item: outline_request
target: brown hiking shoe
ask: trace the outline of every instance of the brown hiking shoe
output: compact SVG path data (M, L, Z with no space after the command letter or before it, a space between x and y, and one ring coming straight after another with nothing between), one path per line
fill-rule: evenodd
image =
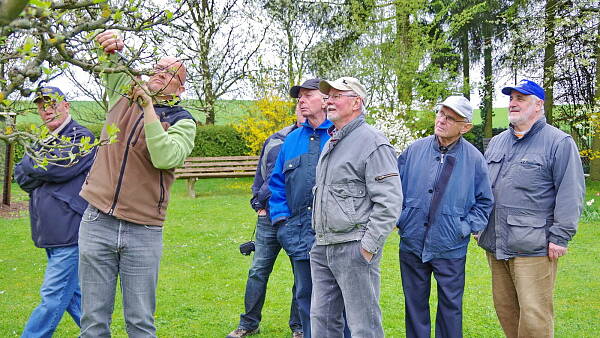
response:
M304 331L294 331L292 337L295 338L302 338L304 337L303 332Z
M252 335L257 334L260 332L259 328L257 328L253 330L248 330L240 328L237 328L228 335L227 334L226 338L235 338L244 337Z

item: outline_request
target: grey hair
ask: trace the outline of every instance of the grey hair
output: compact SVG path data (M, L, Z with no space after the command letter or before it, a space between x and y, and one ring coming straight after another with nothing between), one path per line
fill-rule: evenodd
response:
M361 114L366 114L366 111L365 102L364 98L354 91L352 90L348 91L353 95L354 95L358 96L361 100L361 104L360 108Z
M545 101L535 95L534 94L530 95L533 97L535 101L533 102L536 103L540 101L542 101L541 109L540 111L541 115L545 115L545 110L543 102Z

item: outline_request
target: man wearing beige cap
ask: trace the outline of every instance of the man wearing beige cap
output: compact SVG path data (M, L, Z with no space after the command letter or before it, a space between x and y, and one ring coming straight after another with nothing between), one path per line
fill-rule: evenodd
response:
M429 301L432 273L437 282L438 300L435 337L462 337L462 300L464 291L466 255L471 233L477 233L485 228L493 203L493 198L485 159L479 150L461 137L472 128L471 120L473 109L469 101L463 96L451 96L438 105L435 123L435 134L416 141L407 148L398 159L398 164L404 196L404 207L398 223L400 242L400 267L405 303L406 337L431 337L431 327Z
M379 302L380 279L379 266L385 240L393 228L401 212L402 200L402 189L397 168L395 151L383 134L366 123L363 115L366 90L356 78L343 77L334 81L320 81L320 91L328 95L327 102L328 119L335 125L330 129L331 138L325 145L317 166L312 223L317 238L310 252L310 262L313 286L311 309L311 328L313 337L341 337L344 326L343 313L345 307L347 321L352 337L383 337L382 318Z

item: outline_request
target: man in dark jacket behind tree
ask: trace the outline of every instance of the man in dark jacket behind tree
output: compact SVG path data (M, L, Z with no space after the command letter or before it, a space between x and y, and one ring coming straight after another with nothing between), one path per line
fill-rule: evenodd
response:
M81 295L78 276L78 234L80 221L87 204L78 194L94 158L93 153L71 159L70 153L79 153L78 147L66 148L48 148L47 157L58 156L66 159L42 168L27 153L15 168L15 179L22 189L29 193L30 199L29 203L32 238L36 246L45 249L48 261L44 279L41 289L41 302L32 313L21 337L51 337L66 310L71 315L76 324L80 326L81 310ZM61 90L55 87L44 87L35 100L39 114L51 135L42 142L51 147L57 143L57 139L69 136L71 143L80 143L83 137L89 137L91 142L95 138L90 131L73 120L69 114L70 106Z
M280 130L267 138L263 145L252 188L253 195L250 202L251 206L257 213L255 250L246 285L244 301L245 307L245 313L241 314L238 327L225 337L230 338L244 337L259 333L259 324L261 320L261 314L266 295L268 280L279 253L282 247L277 238L277 232L278 228L271 223L268 204L271 193L268 187L270 175L279 153L280 148L288 134L300 126L305 120L300 111L300 105L296 106L296 123ZM289 325L294 338L303 338L302 326L299 318L297 306L295 299L295 285L292 289L292 300L290 308L290 314Z

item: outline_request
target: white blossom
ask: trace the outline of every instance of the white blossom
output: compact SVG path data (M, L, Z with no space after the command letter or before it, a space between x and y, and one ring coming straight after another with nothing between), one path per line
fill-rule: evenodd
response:
M426 130L412 130L408 125L417 121L418 121L418 117L414 117L409 120L406 119L405 109L400 108L396 110L383 109L379 108L373 108L368 110L367 115L374 120L374 127L381 131L388 139L398 154L404 151L411 143L424 136Z

